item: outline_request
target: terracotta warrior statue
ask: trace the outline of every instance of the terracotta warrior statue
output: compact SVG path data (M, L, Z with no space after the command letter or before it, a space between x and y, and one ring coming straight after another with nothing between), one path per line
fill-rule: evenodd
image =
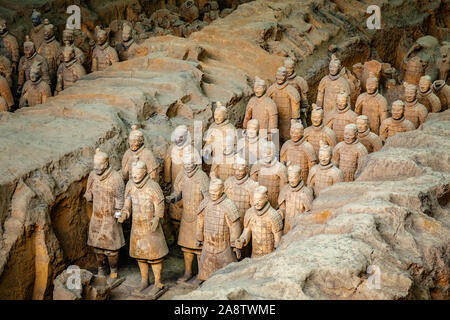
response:
M369 127L369 118L365 115L361 115L356 118L357 133L357 137L360 143L364 145L369 153L375 152L379 151L382 147L382 142L381 138L377 135L373 133Z
M410 131L415 129L414 125L410 121L405 118L404 114L405 106L403 101L397 99L392 105L392 117L385 119L382 123L380 129L380 137L384 142L390 137L394 136L396 133Z
M247 105L243 125L243 129L248 129L248 122L253 119L258 121L260 130L261 130L261 135L269 140L271 139L272 130L278 130L278 111L277 106L273 100L266 94L266 85L265 81L257 77L256 76L254 86L254 90L255 96L250 99Z
M267 92L268 97L274 101L277 107L278 113L278 126L280 134L280 142L286 142L289 138L291 119L300 119L300 95L295 88L289 84L287 80L288 74L286 68L282 67L277 69L276 78L276 83L270 86Z
M240 258L240 250L234 247L234 242L241 234L242 230L240 222L240 215L238 209L233 201L228 198L224 191L224 185L222 180L218 179L212 179L209 186L209 197L199 209L197 220L197 246L202 248L199 265L199 270L198 279L201 281L207 280L213 273L231 263L237 261L236 257Z
M288 166L293 165L298 165L301 169L301 177L303 181L306 181L310 170L317 162L317 157L313 146L308 142L306 140L304 136L304 129L302 124L297 121L293 121L291 125L290 134L291 139L285 142L282 147L280 153L280 161L284 164Z
M33 26L31 31L30 32L30 38L31 40L34 44L36 48L39 48L45 37L44 34L44 24L42 24L42 19L41 14L40 12L33 9L32 15L31 18Z
M129 137L128 141L129 145L129 149L125 153L122 160L122 176L125 182L129 180L129 176L132 162L133 162L135 157L138 156L140 160L145 163L150 177L153 180L157 183L159 183L159 164L154 155L152 151L145 146L145 141L143 133L139 129L137 125L133 125Z
M34 43L27 38L24 44L24 56L22 56L20 60L18 69L19 69L18 77L17 90L18 94L20 94L23 86L26 81L30 80L30 73L31 65L35 63L39 64L42 80L50 85L50 81L49 70L47 62L45 58L40 55L36 52Z
M277 206L277 201L280 190L287 184L287 169L282 163L278 161L276 149L274 143L269 141L262 144L262 158L251 167L250 175L252 179L268 189L268 199L273 208Z
M444 111L448 109L450 104L450 86L446 84L444 80L435 80L432 87L434 93L437 95L440 100L441 104L441 111Z
M337 96L336 102L337 108L328 114L325 121L327 126L334 131L336 135L338 143L344 140L344 129L346 125L351 123L355 123L357 115L353 110L351 110L349 98L348 93L342 90Z
M266 139L262 138L259 134L259 123L257 119L250 119L247 124L246 135L238 141L237 146L237 151L240 157L246 160L246 161L250 166L257 162L260 158L260 146Z
M359 142L357 138L357 126L354 124L348 124L344 130L344 141L337 144L333 150L333 161L336 166L341 169L344 175L344 179L347 183L355 180L355 176L359 174L361 167L363 157L368 154L367 150L364 145Z
M169 147L164 160L164 182L167 184L171 183L171 192L174 192L174 183L178 174L183 170L183 155L185 151L188 152L191 145L190 135L188 129L185 125L177 126L171 136L172 143ZM169 205L169 214L177 233L178 231L182 213L182 200Z
M374 133L374 134L378 134L381 123L384 120L388 117L387 101L378 91L378 78L372 76L367 79L366 84L367 91L359 95L356 102L355 108L355 112L359 115L364 115L368 117L369 121L370 131Z
M49 74L51 81L51 83L55 83L56 74L58 66L57 63L58 55L61 45L55 38L55 33L53 25L49 23L47 19L45 19L44 26L44 40L41 44L39 48L37 49L37 53L46 59L48 66L49 70Z
M86 75L86 71L76 58L74 48L71 46L66 46L63 51L64 61L63 63L59 65L57 73L57 82L55 90L55 95L61 91L71 86L81 78Z
M344 182L344 176L342 171L337 167L334 164L331 160L332 156L332 150L330 146L322 139L318 156L319 160L319 164L315 165L310 171L307 182L308 186L313 189L315 197L318 197L321 191L327 187L340 182Z
M332 130L323 124L324 113L322 108L317 107L317 105L313 104L313 108L311 114L311 119L312 125L305 129L305 134L304 132L305 140L312 145L318 157L320 145L320 141L323 140L330 146L333 148L337 143L337 139L336 135L333 130Z
M434 93L431 87L432 83L430 76L426 75L421 77L419 83L419 88L417 96L417 99L419 103L425 106L428 112L436 113L441 111L441 104L440 100Z
M125 202L118 221L121 223L132 215L132 226L130 238L130 256L137 259L141 275L141 282L139 287L137 288L136 293L140 293L149 286L149 265L151 266L155 280L154 285L149 295L155 297L164 287L161 278L164 257L169 253L161 223L164 216L164 196L160 186L149 177L145 162L140 161L136 158L132 165L131 172L132 179L128 181L125 191Z
M233 176L234 172L233 166L235 161L236 154L235 147L235 140L233 136L226 136L223 149L223 155L216 155L213 159L211 168L210 173L210 178L218 178L223 181L232 176Z
M207 195L209 184L209 179L205 172L201 170L201 159L199 154L193 147L189 147L189 150L185 152L183 157L184 169L178 175L174 184L174 192L170 195L166 197L166 202L170 203L174 203L180 200L183 200L183 209L178 238L177 242L184 254L185 270L184 275L177 280L180 283L186 282L193 276L192 267L193 260L196 255L198 260L202 249L198 244L196 240L197 220L197 214L199 206Z
M312 202L314 198L312 189L306 186L302 177L302 171L300 167L296 165L290 165L288 168L288 180L289 184L284 186L279 195L278 200L278 212L284 221L284 229L283 233L285 234L290 231L293 223L293 219L298 215L310 211L312 206Z
M339 59L333 57L329 64L329 75L323 77L319 84L317 98L316 102L317 106L322 107L324 111L325 116L335 109L336 100L337 94L343 90L349 94L351 93L349 84L347 80L342 76L341 72L341 63Z
M121 215L120 211L124 203L124 184L120 174L111 167L109 163L109 156L105 153L97 149L94 158L94 169L89 175L85 194L84 195L87 201L92 202L93 209L89 227L88 240L88 245L92 247L96 255L99 275L106 276L106 265L108 260L110 271L110 276L108 280L112 288L124 281L124 278L118 278L118 266L119 250L125 243L121 224L117 220Z
M258 185L258 183L251 179L249 175L249 168L245 160L237 156L233 167L234 171L234 175L228 178L224 183L224 191L227 195L227 197L233 201L236 205L240 213L240 218L241 226L243 226L245 212L251 207L253 195L254 191Z
M207 131L205 136L204 157L207 159L213 158L217 155L223 154L223 148L226 135L227 136L233 136L237 141L237 134L235 126L229 122L228 117L228 113L227 108L223 106L220 102L217 102L217 106L214 112L214 123L212 123Z
M404 100L405 98L405 109L404 114L406 119L410 121L417 128L422 125L426 118L428 114L427 108L417 101L417 87L414 85L408 84L405 89Z
M301 117L303 126L306 127L307 125L307 112L309 111L309 107L308 96L307 98L309 88L306 80L302 77L297 75L295 71L295 63L291 58L287 58L284 62L284 66L287 70L287 82L292 86L296 88L300 96L301 100L300 104L301 108Z
M14 104L14 98L11 91L9 84L6 78L0 75L0 95L2 102L0 107L0 111L11 111L11 109Z
M52 96L51 91L49 84L42 79L42 70L41 63L47 63L44 61L37 61L32 64L29 71L29 75L30 79L26 81L22 91L21 97L19 103L19 108L26 107L31 107L35 105L42 104L46 102L48 98Z
M0 18L0 40L3 44L2 48L0 48L0 54L3 55L11 61L12 72L16 74L20 56L18 43L16 37L10 33L9 33L6 22L3 18Z
M245 215L243 232L239 238L235 241L235 247L239 249L249 244L250 240L252 240L252 248L251 257L254 258L263 256L272 252L278 247L281 239L283 227L283 222L281 217L277 212L270 204L268 200L268 189L264 186L258 186L254 192L253 201L253 205L247 211Z
M116 50L118 54L120 61L123 61L128 60L136 56L138 49L139 51L139 46L135 41L132 36L132 28L130 25L126 24L123 26L122 35L122 42L118 43L116 46Z
M75 59L79 62L78 63L84 67L86 67L86 57L83 51L74 44L75 37L74 36L74 31L70 29L67 29L63 31L62 37L63 45L59 50L57 57L57 64L59 65L64 62L64 51L65 47L72 47L74 51L75 55Z
M12 67L11 62L8 58L3 55L0 54L0 75L4 77L7 80L8 84L12 91L13 86Z
M98 27L96 34L96 40L97 44L94 50L92 56L92 72L97 71L102 71L106 69L106 68L114 63L120 61L116 50L109 45L108 36L108 32Z

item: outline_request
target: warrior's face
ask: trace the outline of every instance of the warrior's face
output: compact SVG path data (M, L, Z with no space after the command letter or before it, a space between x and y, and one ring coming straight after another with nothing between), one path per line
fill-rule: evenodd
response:
M347 106L347 95L343 94L339 94L336 99L337 107L340 110L342 110L346 108Z
M35 70L34 69L30 70L30 80L33 82L37 82L40 78L41 77L40 74L39 70Z
M411 103L412 102L416 99L416 87L407 87L405 91L405 99L406 101Z
M72 34L68 32L64 32L63 35L62 40L63 38L63 44L64 42L65 46L70 46L74 42L74 38L73 34Z
M101 45L105 44L107 40L107 36L106 32L99 32L97 35L97 42L100 46Z
M130 148L132 151L136 151L142 146L144 141L143 142L143 137L139 135L133 134L131 134L129 138L129 144Z
M430 88L431 86L431 82L428 78L424 77L422 77L419 82L419 88L422 93L423 93L427 92Z
M303 136L304 133L304 129L302 128L291 128L290 131L291 140L294 142L296 142L300 140Z
M284 84L287 78L287 76L286 72L282 71L278 70L280 71L277 71L276 76L276 80L279 85L283 84L283 82Z
M263 155L262 157L263 161L267 164L271 163L275 156L275 155L272 148L271 148L269 144L269 146L265 146L263 151Z
M257 84L254 87L254 91L256 96L259 97L263 96L265 94L265 90L266 90L265 86Z
M255 209L260 210L264 208L268 200L268 198L267 193L257 192L254 194L254 198L253 201Z
M106 159L102 157L94 157L94 172L98 175L100 176L101 175L108 169L109 165L109 161Z
M24 54L26 58L28 58L32 57L35 52L35 49L34 44L28 43L25 45L24 46Z
M294 65L292 64L285 64L284 67L285 67L287 71L287 75L290 76L294 73Z
M329 71L330 75L334 76L338 74L340 70L340 63L338 62L332 61L331 63L330 61L329 67Z
M364 133L367 130L368 126L368 121L367 119L357 118L356 123L358 132L360 133Z
M222 196L223 192L223 184L213 183L211 183L209 189L209 194L212 201L219 199Z
M344 141L349 144L354 142L356 138L356 131L355 129L346 127L344 130Z
M224 111L220 110L216 110L214 114L214 119L216 124L220 124L224 122L226 120L227 116L227 115Z
M375 93L378 88L378 82L374 80L369 80L371 81L367 81L366 85L367 91L370 95L371 94Z
M237 180L241 180L242 179L246 176L247 172L247 168L245 164L236 164L234 167L234 175Z
M321 123L322 125L323 115L322 111L319 111L313 110L311 114L311 121L313 125L317 127L321 125Z
M392 106L392 118L396 120L402 119L404 111L404 107L403 104L395 103Z
M0 19L0 34L4 34L7 30L6 21L3 20L2 22Z
M192 161L188 161L184 163L184 170L188 173L192 172L196 167L196 164Z
M122 40L125 42L129 41L131 38L131 29L129 28L124 28L122 32Z
M47 40L52 38L54 34L53 29L53 28L46 26L44 29L44 38Z
M299 184L301 180L301 176L300 172L302 171L298 170L289 170L288 173L288 178L289 184L291 187L295 187Z
M67 63L73 60L75 56L74 52L72 47L65 47L67 48L63 51L64 61Z
M31 19L33 24L35 27L41 24L41 16L37 14L33 14Z
M137 183L141 182L145 177L147 173L146 167L132 166L131 175L134 182Z
M326 149L322 149L320 150L319 151L319 161L321 165L325 166L329 164L331 160L331 151Z
M258 135L259 127L258 125L251 123L252 124L248 124L247 129L247 136L250 138L254 138Z
M185 142L187 138L186 135L187 137L187 132L180 132L175 138L175 144L178 146L182 146Z

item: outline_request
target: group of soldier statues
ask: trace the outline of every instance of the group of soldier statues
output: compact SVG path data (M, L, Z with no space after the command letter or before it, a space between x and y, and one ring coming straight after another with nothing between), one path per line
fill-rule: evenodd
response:
M33 26L29 34L25 36L25 40L23 44L23 54L21 58L17 38L9 32L5 20L0 17L0 111L13 111L15 104L20 108L30 107L47 102L47 98L58 94L63 90L68 88L84 76L89 71L101 71L116 62L130 59L140 53L143 49L136 42L132 36L132 29L131 24L124 24L122 30L122 40L116 44L115 48L110 45L108 31L96 26L95 35L95 46L91 48L92 44L88 44L87 37L83 38L80 30L65 29L62 34L62 45L55 37L56 28L46 19L42 20L40 12L34 10L31 18ZM81 47L76 47L77 42Z
M275 83L267 89L265 80L256 77L254 85L255 96L248 101L243 124L244 131L242 135L229 120L227 107L218 101L214 110L214 121L205 133L205 143L201 151L194 148L188 126L180 125L173 132L162 170L152 151L145 146L144 135L138 126L133 126L129 136L129 148L124 155L120 173L111 168L107 154L97 149L94 158L94 169L88 179L85 198L93 203L93 212L89 228L88 245L92 246L97 257L99 274L106 274L107 261L110 269L109 281L113 283L120 281L117 274L118 250L125 244L121 224L131 217L130 256L137 259L141 274L141 283L135 294L142 293L149 285L149 264L153 271L155 282L147 296L155 297L163 291L162 273L163 259L169 252L162 226L166 208L177 233L177 243L184 254L185 272L177 281L184 284L193 277L193 262L197 259L200 272L191 284L197 285L228 264L248 257L255 258L271 253L279 244L283 235L289 232L296 223L298 216L310 214L313 200L326 188L339 182L351 182L359 175L364 156L381 149L386 140L398 133L413 130L421 126L429 113L448 109L448 100L441 99L431 91L431 78L427 75L421 76L418 82L419 92L415 84L404 83L404 100L395 100L389 109L387 101L379 91L379 79L371 73L365 80L366 91L355 97L355 105L351 103L352 87L342 71L341 62L333 55L329 64L329 74L320 81L316 103L308 104L308 83L294 72L294 62L289 58L285 60L285 65L277 70ZM170 193L164 195L160 183L170 187ZM106 43L100 35L100 47ZM278 148L278 140L282 141L282 148Z

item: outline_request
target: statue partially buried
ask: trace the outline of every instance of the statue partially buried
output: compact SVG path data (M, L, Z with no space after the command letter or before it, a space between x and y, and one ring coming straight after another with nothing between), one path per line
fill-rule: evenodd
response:
M333 151L333 161L338 168L341 169L344 175L344 181L349 182L354 181L355 175L361 168L362 161L363 157L368 154L367 150L364 145L359 142L357 138L357 126L354 124L348 124L344 130L344 141L339 143L335 147Z
M385 119L382 123L380 129L380 137L384 142L388 138L393 136L399 132L403 132L410 131L415 129L414 125L408 120L404 117L404 111L405 107L403 101L399 100L395 100L392 105L392 117Z
M314 198L312 189L306 186L302 179L301 168L295 164L288 167L288 178L289 184L282 189L278 198L278 203L279 207L278 212L284 220L284 235L291 230L293 219L298 215L310 211L312 206L312 202Z
M149 177L145 163L141 161L136 157L136 161L132 164L131 173L132 179L127 183L125 191L125 203L118 221L122 222L127 219L132 215L132 226L130 240L130 256L137 259L141 275L141 283L135 293L141 292L149 286L149 264L151 267L154 275L155 283L148 295L154 299L164 288L161 278L163 263L164 258L169 252L161 225L161 222L164 216L164 196L160 186Z
M281 217L274 208L273 209L268 200L268 189L262 185L256 188L253 196L254 202L252 207L246 211L244 222L244 229L240 237L235 242L235 247L239 249L248 244L251 239L252 241L252 250L251 257L253 258L263 256L272 252L278 247L281 239L283 227L283 222Z
M207 279L216 271L237 260L233 251L235 251L238 258L240 257L240 250L234 247L234 242L241 234L240 215L238 209L232 200L228 199L224 191L224 185L221 179L212 179L209 188L209 197L199 209L197 221L197 244L202 250L200 258L198 279L202 281Z
M106 68L114 63L120 61L116 50L109 45L108 34L105 30L98 28L96 34L97 45L93 51L92 58L92 71L102 71L106 69Z
M425 106L418 102L417 97L417 87L414 85L408 84L405 89L404 100L405 107L404 114L406 119L413 123L414 127L417 128L423 124L428 114L428 112Z
M93 210L89 226L88 241L88 245L92 247L96 255L99 275L106 276L106 264L108 260L110 271L110 276L107 280L113 288L125 280L122 278L118 278L118 254L119 250L125 243L121 224L117 221L124 203L124 184L121 175L111 167L109 161L109 156L105 153L97 149L94 158L94 169L90 174L88 178L87 187L84 196L86 200L93 203Z

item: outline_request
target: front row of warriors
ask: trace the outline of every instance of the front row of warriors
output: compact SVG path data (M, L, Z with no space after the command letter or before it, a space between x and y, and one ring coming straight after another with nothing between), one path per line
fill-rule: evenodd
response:
M193 277L193 262L196 257L199 267L199 273L193 284L198 284L229 263L245 257L258 257L272 252L280 242L281 236L289 231L296 215L310 211L314 193L318 193L321 188L336 182L343 181L343 174L331 161L331 148L325 144L320 147L318 164L312 167L308 180L311 187L306 186L301 167L291 163L287 168L277 160L275 145L267 140L262 145L262 159L249 168L245 160L237 155L232 166L233 174L224 181L214 176L210 179L201 167L201 158L196 150L182 139L175 139L175 144L171 150L180 151L178 141L183 145L181 156L182 165L174 180L171 194L165 197L159 184L157 163L151 151L145 147L143 133L134 126L129 138L130 149L124 155L121 171L116 171L111 167L108 154L97 149L94 158L94 168L88 179L85 198L93 203L93 210L89 228L88 243L95 251L99 275L106 275L108 263L110 271L109 282L112 288L124 280L118 276L118 251L125 243L121 224L131 217L130 256L137 260L141 274L141 282L135 293L139 294L149 287L149 267L154 272L154 285L146 295L156 297L164 290L162 275L163 259L169 253L162 227L166 203L182 202L182 211L177 241L184 254L185 274L177 281L184 283ZM173 162L170 168L181 164ZM181 130L180 137L188 131Z

